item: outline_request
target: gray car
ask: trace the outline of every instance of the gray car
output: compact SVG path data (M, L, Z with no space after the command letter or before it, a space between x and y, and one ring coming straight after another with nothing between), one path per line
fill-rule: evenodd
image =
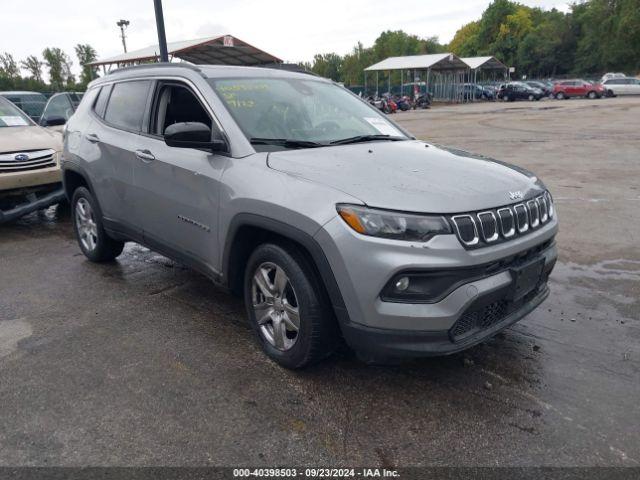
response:
M408 356L442 355L460 351L489 338L536 308L548 295L547 280L557 258L555 238L558 226L552 198L539 178L527 171L501 162L420 141L353 94L333 82L310 75L263 68L161 64L121 69L91 83L78 109L65 126L63 175L80 249L94 262L111 261L121 253L125 241L135 241L196 269L244 299L250 323L265 353L284 367L298 368L328 356L343 339L365 360L378 361Z

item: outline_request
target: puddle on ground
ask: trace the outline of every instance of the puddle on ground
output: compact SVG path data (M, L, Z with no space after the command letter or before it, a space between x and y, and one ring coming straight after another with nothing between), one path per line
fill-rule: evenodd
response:
M0 321L0 358L7 356L16 350L20 341L31 336L32 334L32 329L30 324L24 319L14 319L10 320Z

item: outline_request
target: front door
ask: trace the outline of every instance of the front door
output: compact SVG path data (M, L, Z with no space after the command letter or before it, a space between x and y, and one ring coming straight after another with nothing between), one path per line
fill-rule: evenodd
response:
M135 172L137 203L143 215L143 233L146 243L174 254L188 263L195 262L197 266L205 265L208 270L216 273L219 255L217 233L219 203L220 179L228 157L197 149L169 147L164 141L163 136L165 128L173 123L188 122L200 122L216 128L209 113L193 90L185 84L172 81L157 83L152 106L148 137L141 143L137 152L138 160Z
M87 156L92 165L94 187L99 194L99 201L105 217L123 226L135 236L142 235L142 220L135 196L134 172L138 162L135 152L144 138L141 133L151 85L149 80L120 81L112 86L102 87L93 110L97 116L89 125L85 132L86 145L92 145L93 153Z

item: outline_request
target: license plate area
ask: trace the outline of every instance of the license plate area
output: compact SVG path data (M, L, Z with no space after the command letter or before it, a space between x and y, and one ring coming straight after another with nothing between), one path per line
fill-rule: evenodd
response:
M511 293L511 299L515 301L520 300L537 287L541 279L544 266L544 258L540 258L526 263L517 267L511 268L511 273L514 280Z

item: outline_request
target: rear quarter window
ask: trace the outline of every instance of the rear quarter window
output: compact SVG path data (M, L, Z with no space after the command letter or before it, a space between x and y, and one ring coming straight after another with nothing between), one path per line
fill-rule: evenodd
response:
M128 81L114 84L111 94L109 98L104 117L105 121L112 125L126 130L135 131L141 131L148 96L151 82L147 80L138 80L134 81Z
M100 87L95 87L85 93L76 108L76 111L80 113L84 113L91 108L94 104L96 100L98 94L100 93L101 89Z

